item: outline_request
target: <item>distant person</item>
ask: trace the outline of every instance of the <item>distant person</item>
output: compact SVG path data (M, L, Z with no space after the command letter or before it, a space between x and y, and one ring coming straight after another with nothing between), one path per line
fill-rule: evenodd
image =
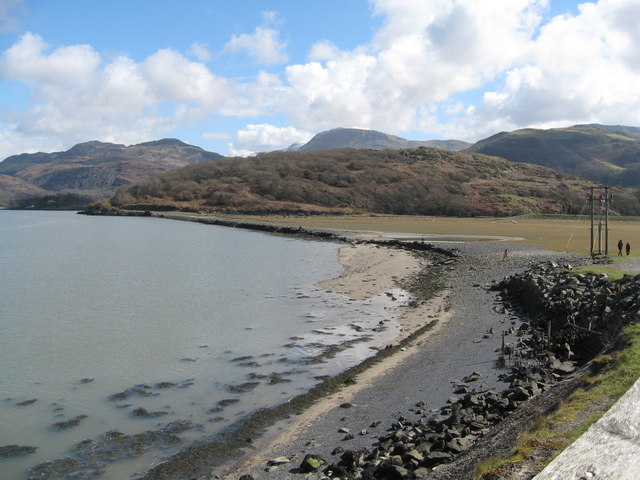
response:
M503 253L503 260L507 258L509 254L509 250L507 249L505 249Z
M618 256L622 256L623 241L620 239L618 242L617 247L618 245Z
M625 249L626 251L626 255L629 256L631 247L629 242L627 242L626 245Z

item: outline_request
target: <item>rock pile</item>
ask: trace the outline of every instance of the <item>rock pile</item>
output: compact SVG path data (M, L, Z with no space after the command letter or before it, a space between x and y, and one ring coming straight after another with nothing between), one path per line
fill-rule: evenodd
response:
M569 356L580 362L587 361L613 341L622 328L632 322L640 320L640 276L624 276L620 281L610 282L606 275L586 274L572 274L569 266L560 266L554 263L547 263L524 273L508 278L495 285L494 289L501 291L504 300L523 308L533 321L532 327L537 328L538 334L547 335L548 348L559 356Z
M510 376L511 383L509 388L501 392L482 386L471 388L462 382L455 385L455 390L463 395L449 399L450 404L441 408L436 415L426 411L426 406L421 401L412 412L419 417L412 420L403 416L396 420L386 434L378 438L377 446L371 450L352 451L348 450L341 454L339 461L328 466L322 473L328 477L346 479L414 479L427 478L433 468L444 463L449 463L458 455L469 449L477 439L482 437L495 425L501 422L524 402L541 393L569 373L557 373L547 364L514 367Z
M314 478L369 479L398 480L428 478L434 467L452 461L529 399L541 394L560 381L572 375L576 368L590 359L612 341L623 326L640 319L640 277L625 277L617 282L609 282L605 275L571 274L570 267L548 263L511 277L492 286L510 306L524 310L532 317L518 332L518 342L501 349L499 363L510 367L501 377L510 383L509 388L501 392L482 386L473 388L468 385L480 379L475 372L454 385L454 393L458 394L436 413L426 411L426 405L421 401L412 412L417 418L399 417L371 449L353 451L336 448L333 452L340 460L328 465L320 461ZM308 462L299 469L310 472Z

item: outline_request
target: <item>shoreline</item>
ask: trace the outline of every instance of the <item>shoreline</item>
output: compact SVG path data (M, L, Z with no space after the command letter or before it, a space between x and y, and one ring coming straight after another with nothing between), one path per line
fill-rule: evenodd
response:
M451 315L444 308L448 292L444 291L423 304L413 307L398 307L406 310L395 320L401 325L400 334L385 347L399 346L394 354L369 366L357 375L357 382L349 382L335 392L320 398L293 418L285 419L275 423L254 443L252 452L245 455L243 459L213 470L208 478L219 478L225 480L234 480L242 470L252 470L268 464L270 459L274 458L274 452L300 438L311 425L314 420L320 418L329 411L350 403L356 394L367 388L373 387L377 379L386 372L398 367L410 356L416 353L417 348L440 330ZM387 248L366 244L345 246L340 249L340 263L345 267L345 273L338 277L322 281L318 284L324 289L345 295L355 300L364 300L391 288L397 288L397 285L392 285L401 272L408 276L416 273L426 266L418 258L405 251L391 251ZM379 275L374 281L362 283L364 279L375 274ZM383 258L389 254L391 258Z
M422 326L417 322L412 332L408 323L401 333L402 339L398 345L380 350L360 364L313 387L307 392L276 408L250 416L244 423L257 438L230 436L213 445L192 449L181 462L166 469L161 465L142 478L151 479L196 478L200 480L215 479L284 479L303 472L296 466L307 452L327 459L344 451L340 445L353 450L372 447L382 430L415 411L421 413L426 405L442 407L451 396L453 384L472 372L485 380L480 388L503 388L494 355L499 341L493 334L508 317L503 308L496 308L496 296L488 290L489 283L526 269L534 262L574 258L578 257L524 245L484 244L441 242L442 248L416 241L380 240L384 236L367 235L366 240L361 232L310 229L203 219L179 215L173 219L241 228L297 237L429 252L445 259L430 276L453 275L443 282L454 289L439 296L441 303L435 310L446 309L446 321L433 320ZM218 453L230 451L242 452L221 462ZM357 423L352 429L357 435L349 433L341 439L335 435L350 431L344 422ZM435 318L433 310L415 314L424 321L424 316ZM507 260L502 258L502 251L507 246L511 253ZM421 338L425 333L432 341ZM435 370L423 369L430 364ZM342 276L330 281L339 282ZM369 425L374 431L363 428Z
M496 296L488 287L490 283L527 268L534 262L563 259L577 261L578 257L531 247L508 245L513 249L508 260L502 258L503 245L466 244L459 266L447 268L453 274L452 285L454 290L444 291L434 302L442 302L437 305L423 305L411 312L424 322L425 316L440 317L420 328L419 321L412 333L408 327L404 339L394 355L383 359L381 364L366 367L358 374L357 385L343 385L338 391L320 398L317 403L292 418L273 425L262 439L251 446L241 459L223 469L213 469L204 479L236 480L244 475L246 479L286 479L303 472L297 467L307 452L328 459L348 449L352 451L371 448L385 429L412 412L421 412L426 405L441 407L447 404L457 380L477 371L484 380L480 388L507 388L500 378L501 369L496 366L496 350L499 346L499 335L492 335L510 315L496 305ZM439 385L430 393L421 381L424 373ZM424 370L425 365L434 362L433 357L439 370L435 376ZM459 362L464 358L479 360L471 363Z
M233 426L218 439L194 444L185 448L148 471L139 478L148 480L190 477L203 478L217 478L237 470L245 462L255 463L251 458L258 458L257 450L268 452L269 446L278 445L278 437L284 444L289 441L287 434L281 436L280 430L293 431L338 405L347 402L345 395L352 397L363 389L374 385L376 378L398 365L415 352L423 337L438 330L442 323L437 318L444 307L446 293L441 293L430 301L414 306L397 306L402 312L396 320L401 326L399 334L388 344L356 365L334 376L321 381L309 390L278 406L253 412ZM349 232L310 231L303 229L268 228L268 233L346 243L340 250L340 260L346 272L338 277L321 281L319 286L326 290L344 295L347 299L362 300L399 287L397 283L430 266L437 269L439 264L451 262L452 251L419 242L403 242L391 240L359 240L341 234ZM207 219L181 216L156 215L163 218L219 225ZM435 260L428 262L423 259L430 255ZM242 224L241 228L251 229L250 225ZM265 231L260 225L255 231ZM423 254L418 258L416 251ZM292 417L294 424L289 426ZM226 224L221 226L239 226ZM248 446L252 451L246 452Z

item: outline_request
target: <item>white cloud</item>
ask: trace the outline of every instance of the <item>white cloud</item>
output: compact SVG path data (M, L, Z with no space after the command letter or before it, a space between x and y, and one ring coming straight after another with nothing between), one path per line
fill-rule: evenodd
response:
M274 11L265 11L263 14L264 25L255 28L253 34L246 33L238 35L232 35L230 40L224 45L224 51L228 53L245 53L259 63L266 65L273 65L288 62L288 56L286 52L287 43L280 40L280 31L271 27L279 22L278 13Z
M636 50L640 35L636 19L640 17L640 5L637 0L604 0L582 4L577 15L558 16L543 24L549 5L548 0L503 0L488 2L473 0L370 0L374 14L385 17L382 26L370 42L345 53L327 41L318 42L311 47L308 63L288 66L285 71L288 84L282 94L282 107L294 124L316 131L337 126L353 126L378 129L392 133L413 130L473 140L495 133L497 129L510 129L528 126L555 126L586 122L638 124L637 112L640 108L640 58ZM456 97L476 90L475 98L485 98L481 104L465 104Z
M189 53L199 61L204 63L209 62L212 58L212 54L209 48L208 44L200 42L194 42L190 48Z
M308 56L310 61L321 61L330 60L338 56L339 50L336 45L331 42L327 40L323 40L315 43L312 46Z
M141 65L141 69L149 86L157 97L165 101L190 102L205 106L210 109L220 108L230 96L230 83L225 79L213 75L204 64L189 60L176 51L168 49L162 49L148 57Z
M639 40L640 32L636 21L629 21L629 15L640 16L640 4L635 0L602 0L597 3L581 4L578 15L557 17L540 29L539 37L531 42L527 62L508 71L501 89L486 95L484 103L466 119L465 128L479 132L488 120L499 121L503 129L507 130L529 126L544 128L594 122L637 125L640 106L640 62L637 55L631 54L632 45Z
M231 39L225 44L224 51L232 53L244 52L258 62L262 64L270 65L287 62L288 58L287 54L285 53L286 43L280 41L278 31L270 28L261 27L257 27L252 34L248 34L232 35Z
M636 0L603 0L581 3L578 13L548 19L549 0L370 0L372 13L382 18L379 30L352 50L342 50L329 40L319 40L309 47L308 62L283 66L282 71L259 71L243 83L219 76L203 63L211 58L207 44L193 43L187 55L171 49L161 49L139 62L125 55L105 59L91 45L74 45L52 48L38 35L27 33L0 55L0 80L22 82L30 88L30 103L23 112L2 113L0 120L0 149L26 151L40 145L56 145L95 138L126 143L156 138L176 127L215 115L251 118L251 124L238 132L230 146L233 154L283 148L294 142L309 140L311 133L339 126L371 128L392 133L417 130L447 138L475 140L499 131L530 126L547 127L589 122L638 124L640 105L640 55L636 54L640 38L640 2ZM262 24L251 33L232 36L224 51L246 53L260 63L272 65L287 61L286 44L280 38L278 13L264 11ZM265 123L263 115L283 116L291 127L281 128ZM0 0L0 24L10 6L19 4Z
M381 129L392 133L413 129L421 122L425 106L450 101L453 95L480 87L529 55L531 39L542 16L547 0L506 0L494 2L478 2L474 0L437 0L426 2L419 0L372 0L374 13L385 16L384 24L372 41L349 52L340 51L330 42L318 42L312 47L309 57L312 61L303 65L290 65L285 71L288 83L286 101L283 107L294 123L312 131L342 125Z
M33 103L23 112L4 113L0 123L1 136L7 141L0 148L0 158L15 153L18 146L23 145L18 151L32 151L35 145L51 145L53 149L64 143L67 148L77 142L93 139L131 143L157 138L179 126L210 114L234 112L240 115L257 112L259 108L243 98L244 93L229 81L212 74L204 64L192 61L175 51L167 49L158 51L139 63L124 55L105 61L90 45L76 45L51 49L41 37L28 32L0 55L0 80L24 82L29 87Z
M17 78L31 85L41 85L46 84L51 88L59 87L64 88L79 88L90 84L94 79L93 75L100 62L100 57L90 45L79 45L60 48L48 55L44 53L49 47L42 38L31 33L26 33L19 41L6 50L2 56L0 67L0 77L5 78Z
M305 143L311 139L313 135L309 132L292 127L278 127L268 124L249 124L243 129L237 132L234 142L229 144L229 151L231 156L248 156L253 155L258 152L283 149L295 143Z

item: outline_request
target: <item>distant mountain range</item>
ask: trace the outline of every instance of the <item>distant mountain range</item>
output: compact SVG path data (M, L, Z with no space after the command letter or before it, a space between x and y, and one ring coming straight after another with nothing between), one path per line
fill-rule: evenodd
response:
M199 147L193 146L176 139L164 139L130 146L94 141L79 144L64 152L24 154L9 157L0 163L0 205L7 205L10 200L44 195L61 192L82 194L94 198L102 198L112 196L118 187L135 183L158 173L190 164L211 161L222 156L218 154L206 151Z
M432 147L452 151L472 152L501 157L513 162L534 164L549 167L557 171L602 183L636 188L640 187L640 127L592 124L546 130L526 129L500 133L473 144L455 140L414 141L376 131L348 128L338 128L319 133L305 144L290 146L286 151L272 152L273 156L296 152L315 152L340 149L371 150L405 150L420 147ZM9 205L14 200L63 193L73 193L97 199L111 197L119 187L135 184L159 173L193 164L215 161L223 156L175 139L164 139L130 146L93 141L79 144L64 152L25 154L11 156L0 163L0 207Z
M480 141L469 147L464 151L481 153L501 157L514 162L529 163L545 166L561 172L593 180L607 185L618 185L636 188L640 187L640 127L615 126L591 124L545 130L535 129L524 129L511 132L502 132Z
M415 148L421 146L426 146L455 151L459 151L469 147L470 143L457 140L440 140L414 141L377 131L349 128L335 128L318 134L305 144L295 144L289 147L286 151L314 151L344 148L369 149L388 149L397 150L405 148Z

